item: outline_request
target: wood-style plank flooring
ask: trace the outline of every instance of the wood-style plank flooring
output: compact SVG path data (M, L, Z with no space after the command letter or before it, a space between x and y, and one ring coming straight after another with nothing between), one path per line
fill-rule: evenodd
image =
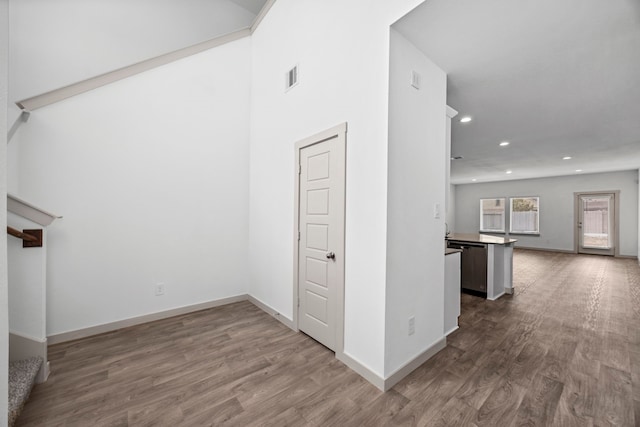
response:
M460 329L448 337L448 346L384 395L334 358L334 354L301 333L296 334L246 301L50 347L51 377L45 384L37 385L17 424L24 426L197 426L220 425L245 426L397 426L412 425L439 426L503 426L538 425L569 426L640 425L640 268L635 260L517 250L514 259L516 294L492 302L463 294Z

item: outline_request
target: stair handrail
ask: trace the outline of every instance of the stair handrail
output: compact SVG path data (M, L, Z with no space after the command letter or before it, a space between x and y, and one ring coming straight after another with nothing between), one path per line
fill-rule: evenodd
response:
M8 234L23 240L23 247L42 247L42 229L38 229L26 230L21 231L12 227L7 226L7 232Z

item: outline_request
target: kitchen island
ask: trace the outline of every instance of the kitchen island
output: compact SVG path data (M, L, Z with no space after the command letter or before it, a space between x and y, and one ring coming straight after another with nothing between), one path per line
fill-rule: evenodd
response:
M451 233L446 237L447 247L462 250L461 261L461 287L463 291L476 295L485 297L490 300L494 300L505 294L513 294L513 244L518 240L514 239L481 234Z
M444 294L445 298L444 317L444 335L447 336L458 328L458 318L460 315L460 258L462 250L445 248L445 285Z

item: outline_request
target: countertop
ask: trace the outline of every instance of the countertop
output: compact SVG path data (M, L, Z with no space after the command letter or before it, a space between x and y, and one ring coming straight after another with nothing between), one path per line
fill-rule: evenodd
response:
M445 248L445 256L448 255L450 255L456 253L461 253L462 251L461 249Z
M488 235L480 234L453 233L452 233L450 233L446 238L447 240L454 241L471 242L476 243L493 244L504 245L513 243L517 241L517 239L513 239Z

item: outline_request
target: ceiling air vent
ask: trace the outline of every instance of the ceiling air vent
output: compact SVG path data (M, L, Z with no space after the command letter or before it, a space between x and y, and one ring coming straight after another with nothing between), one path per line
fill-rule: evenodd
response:
M299 76L298 65L296 65L286 73L285 78L285 91L287 91L293 87L298 84L299 78Z

